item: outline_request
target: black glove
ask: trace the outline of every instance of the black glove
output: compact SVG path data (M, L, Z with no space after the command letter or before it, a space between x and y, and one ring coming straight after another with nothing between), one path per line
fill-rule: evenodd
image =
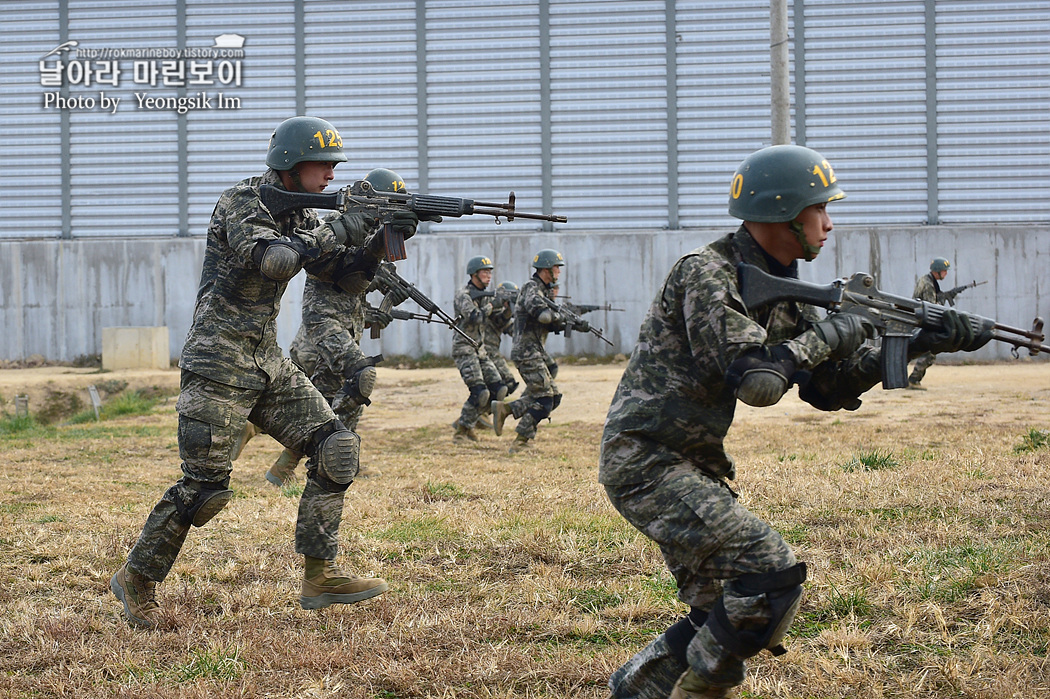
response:
M580 332L589 332L591 328L589 322L583 319L579 319L574 325L574 330Z
M395 266L390 262L383 262L377 271L375 279L379 286L385 297L390 299L393 306L397 306L409 299L409 292L398 284L393 275L396 271Z
M394 232L401 234L405 240L410 239L415 233L418 225L419 219L416 213L410 210L400 210L392 213L390 220L390 224Z
M419 217L419 221L426 221L436 223L441 223L443 219L441 215L435 214L426 214Z
M344 255L339 266L333 276L336 285L345 292L353 294L364 294L367 290L378 269L380 260L367 248L353 248Z
M392 322L393 318L391 314L377 308L368 306L365 310L365 321L368 326L384 329Z
M875 335L875 328L873 324L867 317L852 313L835 313L814 324L814 329L829 346L831 350L830 358L836 360L849 356L854 352L868 339Z
M375 226L375 220L371 217L355 212L347 212L328 221L328 225L333 232L339 244L356 247L362 246Z
M985 327L975 333L968 315L949 308L944 310L941 319L941 327L937 329L921 329L912 339L909 344L909 354L921 354L928 352L936 354L960 351L974 351L984 346L992 337L992 327Z

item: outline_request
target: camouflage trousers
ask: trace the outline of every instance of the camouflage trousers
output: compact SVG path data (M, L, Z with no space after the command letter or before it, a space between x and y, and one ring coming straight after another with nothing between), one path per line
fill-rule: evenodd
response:
M486 344L486 350L487 356L492 362L501 378L501 383L508 386L512 385L516 380L514 372L505 358L501 353L498 345L494 346Z
M727 483L705 474L685 459L661 462L648 481L636 484L606 486L607 495L617 511L658 546L678 588L678 598L690 607L707 613L721 596L731 625L737 628L761 628L772 621L772 610L765 594L741 597L730 582L742 574L782 571L796 564L795 555L777 532L741 506ZM687 668L672 651L663 634L614 673L609 683L613 699L666 699L677 679ZM732 687L744 682L745 662L728 651L704 624L696 631L685 652L689 667L717 687Z
M479 405L475 398L476 393L480 386L490 388L502 383L500 375L494 364L487 356L473 352L453 354L453 358L464 382L471 391L471 396L464 402L458 422L465 428L470 428L475 425L482 412L487 409L488 405Z
M936 359L936 354L932 353L924 353L917 358L910 374L909 379L910 383L920 383L929 367L935 363Z
M315 347L308 342L303 342L292 347L290 351L293 362L303 370L313 384L321 393L332 408L338 418L349 430L356 431L364 406L349 398L342 389L346 380L325 361ZM352 366L366 357L356 343L352 342L342 349L346 357L347 366Z
M561 394L554 380L558 367L557 363L544 352L530 352L519 356L515 363L526 387L520 397L509 404L514 416L518 421L515 430L522 439L532 440L536 435L539 422L550 414L561 400Z
M290 360L284 360L279 376L273 376L265 389L257 390L229 386L184 370L181 375L180 396L176 407L179 414L178 438L182 475L154 507L128 557L130 569L154 581L162 581L170 571L186 539L190 526L180 513L193 507L203 492L229 488L231 470L231 453L237 446L246 424L249 419L288 448L304 454L315 431L335 419L335 415L319 392ZM318 467L312 458L307 465L308 481L300 500L295 535L296 553L324 559L335 559L338 549L338 534L345 492L330 493L322 489L314 479Z

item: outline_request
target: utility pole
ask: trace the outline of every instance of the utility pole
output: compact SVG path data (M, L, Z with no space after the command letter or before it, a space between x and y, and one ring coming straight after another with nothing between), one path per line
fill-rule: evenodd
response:
M787 0L771 0L770 43L771 89L771 109L772 145L789 144L791 139L790 104L790 83L789 68Z

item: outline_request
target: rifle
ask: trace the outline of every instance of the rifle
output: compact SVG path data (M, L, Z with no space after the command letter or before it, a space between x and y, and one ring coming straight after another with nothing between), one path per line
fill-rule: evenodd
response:
M975 280L970 283L955 287L946 292L943 292L943 295L950 306L954 306L956 296L963 291L987 283L987 281L977 282Z
M483 298L492 298L495 302L500 304L516 300L518 292L502 288L480 290L472 285L469 291L471 299L476 301Z
M460 217L466 215L491 215L499 225L501 216L508 221L518 219L532 219L562 223L567 222L566 216L518 212L515 208L515 196L512 190L506 203L485 202L459 198L397 192L376 191L368 180L358 180L334 193L320 193L291 192L272 185L261 185L260 198L273 217L295 208L319 208L344 212L353 211L369 214L383 224L383 236L387 259L393 261L406 259L403 235L393 230L391 215L396 211L413 211L422 219L434 217Z
M568 304L560 306L550 299L540 294L538 295L551 310L564 316L570 322L565 326L564 335L570 338L572 326L578 323L584 322L582 318L570 309L566 307ZM602 334L602 329L590 326L588 331L609 345L614 347L614 344Z
M915 328L938 329L942 327L942 317L946 308L940 305L885 293L875 288L873 276L858 272L848 279L839 279L823 286L794 279L771 276L753 265L742 263L737 268L742 299L749 309L780 301L793 301L822 307L834 313L843 312L863 315L873 323L882 339L881 367L883 387L887 389L907 387L908 345ZM1012 353L1016 358L1020 347L1028 348L1030 356L1050 351L1050 347L1043 345L1042 318L1036 318L1031 332L1000 324L994 320L968 313L975 334L992 328L992 339L1013 345Z
M616 308L609 304L600 305L578 304L566 301L563 306L568 307L575 312L579 314L583 314L599 310L606 311L614 311L621 312L626 309L620 308Z
M479 344L456 325L459 319L450 316L417 288L398 274L394 269L387 269L384 281L388 286L395 287L402 292L402 299L405 294L427 313L425 317L425 322L437 322L447 326L467 340L473 347L478 348ZM400 312L395 312L393 305L393 292L388 292L381 301L379 309L395 318L400 318ZM376 325L372 325L370 329L370 338L375 339L380 337L381 329ZM423 317L414 319L423 320Z

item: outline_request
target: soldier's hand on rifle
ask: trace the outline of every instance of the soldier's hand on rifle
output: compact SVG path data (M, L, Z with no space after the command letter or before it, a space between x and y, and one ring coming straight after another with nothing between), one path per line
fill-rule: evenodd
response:
M909 344L909 354L930 352L934 354L961 351L973 351L983 346L992 338L992 329L988 328L978 333L974 331L968 315L949 308L944 311L941 318L941 327L937 329L921 329L912 339Z
M581 319L576 321L573 328L575 331L582 332L589 332L591 327L588 321Z
M419 219L416 213L410 210L401 210L392 212L391 217L390 224L395 232L401 234L406 241L415 234L418 225Z
M384 330L393 320L393 315L375 307L367 307L365 310L365 323L370 327L377 327Z
M362 246L374 228L374 219L357 212L347 212L329 221L328 224L340 244L356 247Z
M854 352L868 339L874 337L876 331L872 322L867 318L861 315L852 313L835 313L814 324L814 329L831 349L830 358L835 360L845 358Z

